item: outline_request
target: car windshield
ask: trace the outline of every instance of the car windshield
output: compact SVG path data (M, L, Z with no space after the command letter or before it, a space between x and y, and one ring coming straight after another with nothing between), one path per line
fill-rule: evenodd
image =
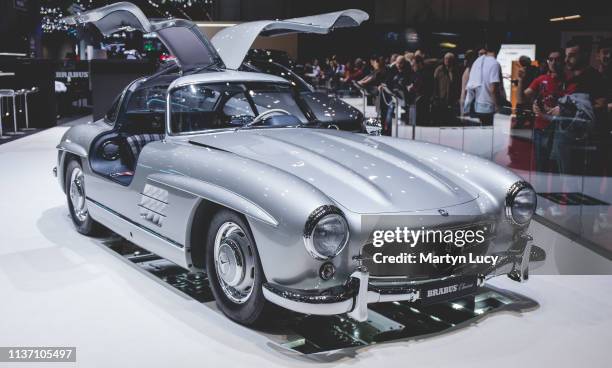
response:
M171 91L170 102L171 133L184 134L216 129L239 127L252 123L256 117L264 112L275 109L280 109L285 111L302 123L307 123L308 121L297 102L290 86L285 84L271 83L217 83L213 84L192 84L179 87Z

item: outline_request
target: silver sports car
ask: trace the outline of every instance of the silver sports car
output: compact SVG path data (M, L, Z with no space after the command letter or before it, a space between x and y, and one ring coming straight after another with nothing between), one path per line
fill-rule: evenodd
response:
M105 34L128 28L155 33L176 57L179 66L130 83L102 120L70 128L59 142L56 175L65 193L71 217L78 231L91 236L106 227L130 241L189 270L207 272L217 304L228 317L245 325L263 322L274 304L301 313L324 315L344 314L362 322L367 319L368 304L392 301L423 303L454 298L473 291L491 277L504 274L519 282L528 278L529 261L544 257L526 232L534 211L536 195L531 187L510 171L485 160L446 147L393 138L320 128L307 117L288 80L271 75L238 70L255 36L302 32L327 33L334 28L356 26L369 17L363 11L351 10L288 20L245 23L223 30L209 42L192 22L181 20L150 21L131 3L118 3L69 18L71 24L93 23ZM423 248L376 248L375 234L384 230L437 228L469 230L479 225L486 229L484 241L472 247L450 247L446 240L430 244L437 258L457 254L496 257L492 264L439 265L381 264L383 256L398 260L398 249L414 252Z

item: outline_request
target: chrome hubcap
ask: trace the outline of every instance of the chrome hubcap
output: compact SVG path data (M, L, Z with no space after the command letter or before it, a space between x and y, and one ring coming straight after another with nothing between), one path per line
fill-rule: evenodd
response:
M70 178L70 183L69 194L74 213L78 220L82 222L86 220L88 213L87 207L86 205L83 172L80 168L75 168L72 172Z
M254 259L253 252L254 250L247 237L244 230L238 225L232 222L225 222L219 228L215 237L214 248L214 252L215 270L221 287L225 295L234 302L240 304L246 302L250 296L252 292L254 284Z

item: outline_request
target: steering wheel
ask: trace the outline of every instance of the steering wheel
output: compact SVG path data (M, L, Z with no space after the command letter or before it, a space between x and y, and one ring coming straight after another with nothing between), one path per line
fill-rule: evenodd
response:
M257 116L249 123L243 126L249 128L250 127L262 121L269 115L274 114L279 114L290 115L292 114L283 109L271 109L261 113Z

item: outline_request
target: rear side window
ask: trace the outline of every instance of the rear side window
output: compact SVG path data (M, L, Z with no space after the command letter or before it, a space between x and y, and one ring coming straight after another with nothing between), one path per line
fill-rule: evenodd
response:
M127 106L126 112L129 113L158 112L164 112L166 107L166 94L167 86L155 86L148 88L143 88L136 91L130 96L130 100Z
M132 134L163 134L165 131L165 119L167 86L161 85L147 87L138 89L125 97L128 99L121 112L118 120L122 127L122 131Z

